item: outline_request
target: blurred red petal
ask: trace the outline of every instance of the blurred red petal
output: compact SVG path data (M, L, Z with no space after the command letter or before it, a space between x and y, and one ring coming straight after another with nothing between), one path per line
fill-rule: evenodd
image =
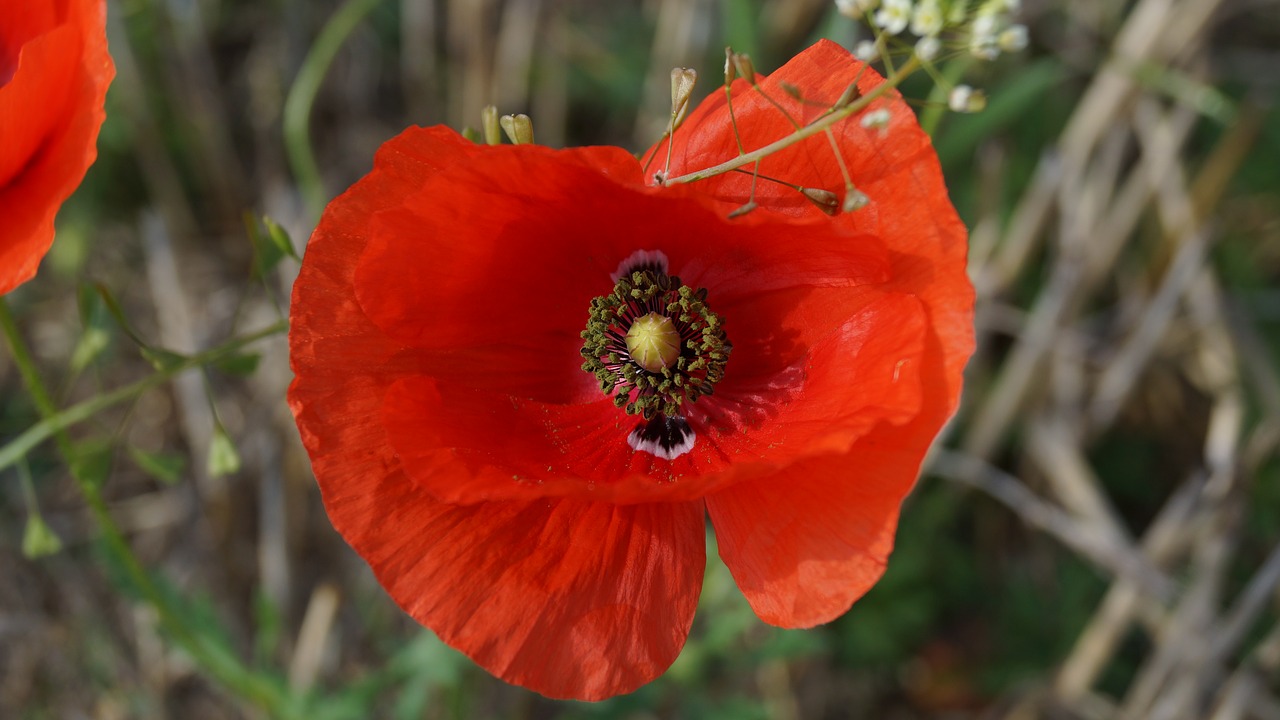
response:
M0 226L0 295L33 276L37 266L53 240L55 214L96 158L96 141L104 116L105 93L114 73L105 38L105 3L101 0L52 0L35 3L5 3L0 10L0 79L12 71L7 83L0 81L0 135L6 139L0 146L0 215L6 219Z

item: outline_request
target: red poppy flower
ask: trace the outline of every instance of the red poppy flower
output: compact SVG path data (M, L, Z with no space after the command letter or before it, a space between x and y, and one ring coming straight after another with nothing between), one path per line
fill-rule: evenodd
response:
M837 144L869 206L832 219L787 185L761 182L755 211L730 219L749 196L750 175L732 173L694 184L655 188L635 157L620 149L474 145L445 128L411 129L382 146L371 173L330 205L313 236L294 292L290 341L295 377L289 399L332 520L403 609L495 675L552 697L596 700L632 690L663 672L680 652L692 621L704 571L704 516L710 513L722 557L760 618L785 627L813 626L839 616L879 578L890 550L899 504L913 484L926 449L959 400L961 369L972 349L972 288L965 274L965 231L949 203L934 152L905 103L893 94L871 106L890 111L888 128L865 128L854 118L835 127ZM762 84L802 124L835 101L855 77L866 92L882 80L842 49L825 41L805 51ZM738 151L722 94L699 107L676 134L670 177L733 158ZM761 173L790 183L842 193L844 184L827 138L819 134L763 161ZM755 148L792 132L795 127L756 92L739 82L733 107L744 146ZM802 90L803 104L780 90L784 81Z
M106 46L104 0L3 0L0 9L0 218L0 295L31 278L54 237L54 214L79 184L96 157L96 141L104 116L105 93L115 71Z

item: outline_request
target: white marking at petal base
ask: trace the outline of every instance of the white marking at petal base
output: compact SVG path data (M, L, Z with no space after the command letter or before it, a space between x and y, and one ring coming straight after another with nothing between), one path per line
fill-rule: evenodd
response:
M648 267L653 267L664 274L668 273L669 262L667 257L661 250L637 250L621 262L616 269L610 276L611 281L615 283L621 278L639 268Z
M628 435L628 443L634 450L647 453L670 461L692 450L696 441L696 435L691 426L682 418L665 418L660 416L638 426Z

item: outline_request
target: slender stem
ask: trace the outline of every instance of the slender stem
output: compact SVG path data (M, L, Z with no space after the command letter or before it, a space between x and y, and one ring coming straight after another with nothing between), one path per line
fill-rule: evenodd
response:
M49 401L42 407L40 398L35 399L43 419L0 448L0 470L10 467L41 442L52 436L58 438L64 429L84 421L113 406L134 398L187 370L213 363L259 340L284 332L288 326L286 321L280 321L260 330L234 339L218 347L188 357L134 383L92 398L60 411ZM26 352L7 304L0 298L0 323L15 355L15 359L29 388L34 386L40 389L31 391L34 399L37 392L45 392L37 376L27 377L35 372L29 354L23 359L17 357L19 350Z
M864 109L872 102L898 85L919 66L919 61L913 55L900 69L875 88L846 107L834 110L795 132L770 144L748 153L742 154L721 164L665 180L664 185L694 182L731 171L785 149L814 135L824 132L829 128Z
M309 129L309 118L315 98L334 58L345 41L368 13L376 7L381 0L347 0L329 20L309 50L287 96L283 111L283 125L285 145L292 170L304 197L308 211L314 220L318 218L328 198L311 144Z
M972 55L966 54L947 64L944 71L940 76L942 80L936 80L924 107L920 113L920 125L927 135L934 136L938 126L948 109L947 97L950 90L968 70L972 64Z
M249 670L232 654L185 623L181 614L151 577L132 551L119 527L111 516L98 486L72 472L73 476L103 534L107 549L143 598L155 610L163 629L202 667L234 694L278 716L287 715L291 706L283 688ZM68 467L76 466L75 447L64 431L67 426L117 402L133 397L184 369L214 360L249 342L285 330L285 324L281 323L200 355L194 356L170 369L160 371L142 381L95 399L110 402L86 402L60 413L43 383L6 299L0 296L0 326L25 384L43 420L0 451L7 460L0 469L22 457L26 449L52 433Z
M22 338L15 318L6 298L0 296L0 326L12 351L15 363L37 409L42 418L58 414L56 406L39 377L34 359ZM62 437L58 437L59 446L70 442Z
M854 187L851 176L833 133L829 127L825 132L841 173L845 185L846 191Z

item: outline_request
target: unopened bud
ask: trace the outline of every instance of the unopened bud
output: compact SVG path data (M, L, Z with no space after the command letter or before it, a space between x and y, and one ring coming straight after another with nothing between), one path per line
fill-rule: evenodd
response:
M846 187L845 197L842 204L842 211L847 213L854 212L864 207L870 203L870 198L864 193L851 185Z
M875 8L878 4L878 0L835 0L838 11L843 15L855 20L861 19L865 13Z
M886 108L881 107L866 113L861 117L860 124L865 128L870 129L883 130L887 128L891 120L891 112Z
M915 49L915 53L918 58L923 61L930 61L937 57L942 45L936 36L927 36L919 39L916 44Z
M736 67L733 61L733 53L732 48L727 46L725 50L724 81L726 87L730 86L737 77Z
M489 145L497 145L501 143L502 131L496 106L492 105L487 105L482 110L482 130L484 142Z
M754 67L749 55L745 53L734 53L732 56L732 61L735 66L737 75L746 79L748 83L754 86L756 82Z
M1014 24L1001 32L998 38L998 44L1001 49L1007 52L1019 52L1023 50L1027 47L1029 40L1028 31L1026 25Z
M801 188L800 190L803 195L816 206L825 213L829 215L836 215L839 211L840 205L840 201L837 195L830 191L818 188Z
M671 86L672 108L671 112L673 117L681 115L687 106L696 82L697 74L695 70L686 68L674 68L671 72Z
M780 81L780 87L786 94L797 100L803 100L803 96L801 90L795 85L786 81Z
M728 213L728 218L733 219L744 215L758 208L758 204L753 200Z
M31 514L28 519L22 542L22 552L27 559L37 559L58 553L62 548L62 541L47 524L40 514Z
M519 114L517 115L505 115L500 118L500 126L514 144L534 144L534 138L531 120L528 115Z
M948 106L953 111L963 113L974 113L982 111L986 105L986 97L982 90L973 88L967 85L959 85L951 90L948 100Z

